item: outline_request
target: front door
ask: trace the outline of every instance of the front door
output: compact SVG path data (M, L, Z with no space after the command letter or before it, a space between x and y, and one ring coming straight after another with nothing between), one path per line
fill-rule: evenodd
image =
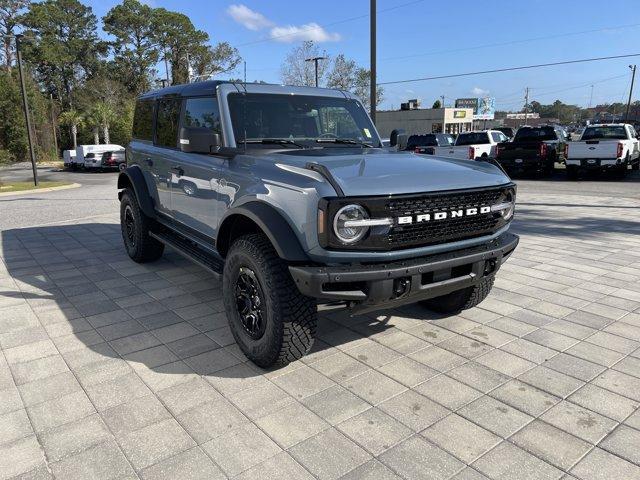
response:
M171 202L174 219L178 222L198 233L214 239L217 233L218 220L220 213L220 186L226 183L225 174L228 162L225 158L212 155L194 153L176 152L171 167ZM181 127L206 127L221 135L220 118L217 100L214 96L188 98L184 99Z

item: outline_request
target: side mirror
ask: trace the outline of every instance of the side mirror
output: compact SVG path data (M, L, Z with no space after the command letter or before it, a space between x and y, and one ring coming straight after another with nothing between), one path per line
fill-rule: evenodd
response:
M206 154L215 153L221 145L220 135L204 127L183 127L180 131L180 138L179 142L181 151L187 153L197 153Z
M407 148L409 136L410 135L403 133L397 135L397 145L398 151L403 151Z
M405 129L395 129L391 131L390 136L390 146L393 147L397 145L398 143L398 136L405 133Z

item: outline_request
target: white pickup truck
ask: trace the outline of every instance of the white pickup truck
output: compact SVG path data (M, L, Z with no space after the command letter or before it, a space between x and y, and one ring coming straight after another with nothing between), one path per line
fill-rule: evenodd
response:
M568 176L575 179L581 171L592 170L613 170L625 175L630 165L633 170L637 170L640 166L640 143L638 139L638 135L631 124L599 124L586 127L581 136L579 141L570 142L568 146L566 162Z
M474 160L481 158L495 158L496 154L496 147L499 143L508 141L508 137L501 132L496 130L468 132L459 134L453 146L435 147L431 149L433 155L450 158Z

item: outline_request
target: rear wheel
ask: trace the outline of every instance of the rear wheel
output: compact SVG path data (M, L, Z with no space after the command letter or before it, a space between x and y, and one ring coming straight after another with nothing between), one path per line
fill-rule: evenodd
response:
M223 276L223 294L226 311L232 333L239 347L246 356L257 365L264 368L274 365L285 365L304 356L312 347L317 325L317 307L314 299L302 295L292 280L286 264L277 254L267 238L260 234L251 234L240 237L232 244L226 259Z
M132 190L126 188L122 194L120 211L121 231L125 247L130 258L139 263L150 262L156 260L162 256L164 249L164 245L149 235L151 230L152 220L143 213Z
M573 180L577 180L578 178L578 170L576 167L572 166L566 166L566 171L568 179Z
M480 283L474 286L421 302L427 308L436 312L448 314L455 313L475 307L479 304L487 297L490 292L494 282L494 276L483 278Z

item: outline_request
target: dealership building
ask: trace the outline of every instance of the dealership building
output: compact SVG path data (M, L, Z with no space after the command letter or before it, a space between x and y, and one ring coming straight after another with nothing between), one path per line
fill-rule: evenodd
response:
M388 138L392 130L397 129L402 129L409 135L417 134L436 133L448 133L455 134L472 130L473 116L473 110L469 108L451 108L427 109L413 108L393 111L380 111L376 112L376 126L378 131L382 137Z
M401 105L401 109L396 111L380 111L376 113L376 126L380 134L384 137L389 137L392 130L397 129L402 129L408 134L446 133L455 134L471 131L475 128L482 128L478 122L494 119L495 102L493 98L480 98L456 99L455 108L441 108L421 109L418 100L411 100Z

